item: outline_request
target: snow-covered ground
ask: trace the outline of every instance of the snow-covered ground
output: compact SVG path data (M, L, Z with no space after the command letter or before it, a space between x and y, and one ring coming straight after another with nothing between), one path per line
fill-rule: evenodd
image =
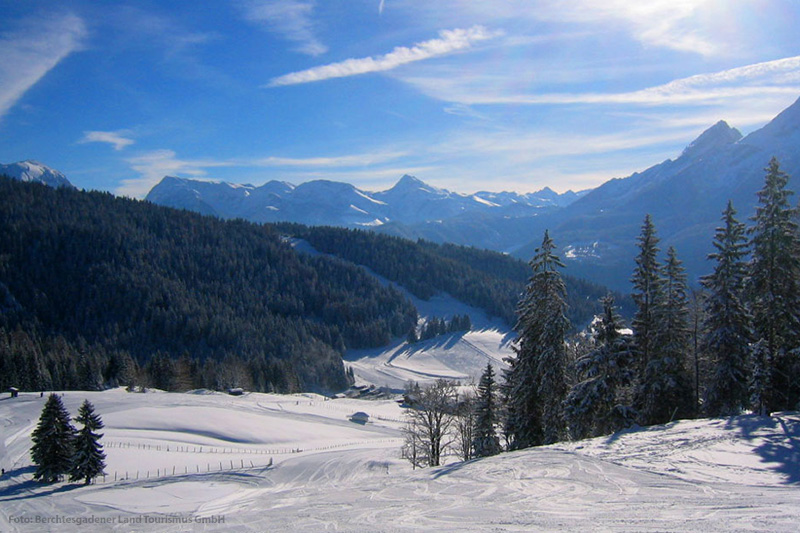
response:
M445 467L413 471L399 456L403 410L392 400L327 399L311 394L285 396L256 394L234 397L224 394L129 393L121 389L96 393L64 392L65 405L74 414L85 397L93 402L106 423L104 440L108 455L107 477L95 485L33 483L29 457L30 437L44 403L37 393L0 401L0 463L7 472L0 480L0 531L185 531L189 530L300 531L520 531L543 530L592 531L797 531L800 515L800 417L790 412L769 418L752 416L680 422L658 427L632 430L614 436L511 453L466 463L452 461ZM372 416L365 426L348 421L349 415L361 410Z

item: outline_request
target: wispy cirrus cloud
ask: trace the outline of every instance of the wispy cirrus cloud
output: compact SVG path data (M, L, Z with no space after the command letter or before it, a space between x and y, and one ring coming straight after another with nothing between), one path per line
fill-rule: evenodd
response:
M415 85L427 94L445 101L467 105L516 104L547 105L554 104L622 104L656 106L666 106L680 104L706 104L729 98L738 98L757 95L784 95L800 93L800 55L777 60L753 64L712 73L701 74L679 79L660 85L634 91L601 93L596 92L524 93L505 90L511 84L497 78L485 79L479 76L460 76L404 77L404 81Z
M123 130L119 131L85 131L83 138L78 142L83 143L97 142L111 144L115 150L119 151L135 143L136 142L132 139L124 135L131 135L127 130Z
M288 74L272 79L265 87L276 87L315 82L329 79L346 77L374 72L379 72L391 70L403 65L445 55L470 48L473 44L493 38L503 34L498 31L491 31L479 25L466 29L443 30L439 32L439 38L418 43L410 47L397 47L392 51L384 55L373 57L355 58Z
M87 34L87 29L82 19L72 14L54 16L32 17L15 25L14 29L4 32L0 37L0 119L19 101L23 95L62 60L74 52L81 49Z
M408 155L408 152L389 151L387 152L379 152L349 155L328 157L292 158L274 156L252 160L245 163L253 166L276 167L320 167L331 168L354 167L366 167L381 164L399 159Z
M245 0L241 5L245 19L250 22L265 26L268 31L275 33L297 45L295 50L301 53L313 56L317 56L326 53L329 49L316 36L312 19L315 2L307 0Z

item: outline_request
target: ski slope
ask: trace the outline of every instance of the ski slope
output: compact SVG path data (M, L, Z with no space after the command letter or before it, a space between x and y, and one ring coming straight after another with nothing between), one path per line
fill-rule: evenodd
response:
M608 437L504 454L463 464L450 457L447 466L414 471L399 455L403 410L392 400L327 399L311 394L283 396L253 393L235 397L220 393L129 393L118 389L96 393L65 392L65 405L74 414L85 397L92 401L106 424L104 441L108 457L107 478L92 486L64 483L49 486L31 482L30 436L45 400L34 393L0 401L0 463L7 471L0 481L0 531L402 531L788 531L796 531L800 516L800 417L795 413L678 422L663 426L631 430ZM368 412L371 421L363 426L347 420L356 411Z
M357 384L370 384L400 392L409 380L425 384L440 379L456 380L464 384L477 383L487 364L491 363L497 372L506 367L504 359L513 355L511 343L517 337L503 320L488 316L484 310L466 304L445 293L438 294L427 300L420 299L398 284L390 281L366 267L361 266L383 285L392 286L407 297L418 311L421 326L434 317L450 320L455 316L469 315L473 329L468 332L445 335L429 340L410 344L403 340L397 340L387 347L364 350L349 350L345 356L345 363L353 369ZM287 240L297 252L312 255L324 255L303 239L292 238Z

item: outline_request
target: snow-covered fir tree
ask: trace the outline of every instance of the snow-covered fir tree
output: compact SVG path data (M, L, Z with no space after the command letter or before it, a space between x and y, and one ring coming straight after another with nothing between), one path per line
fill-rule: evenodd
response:
M691 417L694 413L693 391L685 363L685 358L689 350L690 331L686 273L674 249L670 247L668 251L661 288L654 303L653 314L655 329L653 333L651 351L644 375L639 383L637 393L637 405L641 422L648 425L665 423L673 419Z
M780 170L778 161L774 157L767 168L764 187L758 192L759 203L753 218L754 226L750 228L752 254L749 271L748 293L750 300L756 341L764 341L770 364L770 387L763 400L768 411L796 408L800 399L800 357L797 350L800 346L800 243L798 239L797 210L790 206L789 198L793 193L786 188L790 176Z
M482 457L494 455L501 451L500 443L497 434L496 427L499 419L497 393L497 386L494 369L490 362L482 374L477 387L477 396L475 400L475 406L472 448L474 457Z
M513 449L557 442L565 435L565 425L562 404L566 394L565 368L566 360L565 337L570 327L569 321L566 317L566 288L558 269L564 266L560 259L554 254L555 244L546 231L542 244L531 261L533 275L526 289L518 308L516 356L510 362L511 366L507 374L508 423Z
M648 213L644 220L640 235L638 239L639 253L635 259L636 265L631 281L634 289L632 296L637 308L632 321L633 337L636 349L637 371L640 377L643 375L651 357L654 344L654 338L657 327L655 315L656 302L660 296L661 286L660 266L657 259L659 241L651 217Z
M716 250L707 257L716 262L712 273L701 278L701 283L708 292L705 302L704 336L701 349L710 357L711 366L703 409L708 416L736 415L749 406L748 382L750 360L751 318L743 300L743 285L746 273L747 240L745 234L745 225L735 218L736 212L730 200L722 216L723 226L717 228L713 245Z
M74 420L83 426L77 433L74 443L74 453L70 475L70 481L77 481L83 480L88 486L95 477L104 474L105 462L106 457L102 445L99 441L103 435L96 432L104 427L102 420L94 411L94 406L86 399L79 409L78 415Z
M34 479L46 483L59 482L71 469L74 446L75 429L70 422L70 417L59 395L50 394L44 406L37 426L32 433L33 445L31 451L31 456L36 469L33 475Z
M793 193L786 188L790 177L781 170L777 159L773 158L766 169L765 185L758 193L759 204L753 217L754 225L750 228L752 257L750 263L748 290L756 340L764 340L769 353L771 386L767 394L766 402L768 410L794 409L800 400L800 361L796 350L800 345L800 247L796 218L799 211L789 205L789 198Z
M750 397L750 406L755 413L763 416L770 415L769 402L772 387L771 383L772 365L770 353L767 346L767 342L763 339L759 339L752 347L751 362L751 371L749 387Z
M603 313L595 329L595 347L576 361L575 366L579 381L571 389L565 401L565 413L571 438L578 439L608 434L627 426L632 422L631 408L624 402L620 403L622 387L629 384L633 376L630 340L620 332L623 327L622 320L616 310L613 297L609 295L602 299Z

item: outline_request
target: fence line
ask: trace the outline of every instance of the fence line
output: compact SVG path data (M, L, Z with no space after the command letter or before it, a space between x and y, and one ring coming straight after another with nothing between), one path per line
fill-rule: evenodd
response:
M367 444L389 443L402 441L402 438L385 438L383 439L373 439L334 444L326 446L307 448L275 448L271 449L251 448L235 448L204 446L180 446L170 445L135 443L124 441L113 441L103 442L105 449L125 449L155 451L167 453L186 453L238 455L281 455L299 453L306 451L311 452L343 448Z

